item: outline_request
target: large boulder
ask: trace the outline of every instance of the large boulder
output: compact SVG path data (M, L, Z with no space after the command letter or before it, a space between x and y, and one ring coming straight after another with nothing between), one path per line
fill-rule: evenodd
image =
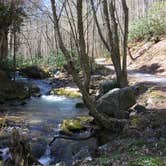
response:
M127 112L129 108L133 106L136 102L135 96L131 88L128 87L120 89L118 88L111 90L105 94L97 100L97 109L100 113L105 114L110 117L116 118L119 119L125 119L126 117L126 110Z
M7 81L5 82L0 82L0 103L4 103L5 101L14 100L23 100L29 97L30 97L29 90L28 86L26 84L22 83L18 83L11 81Z
M28 66L28 67L21 69L22 74L27 77L29 78L38 79L43 79L48 77L49 75L49 73L44 71L44 70L37 66Z

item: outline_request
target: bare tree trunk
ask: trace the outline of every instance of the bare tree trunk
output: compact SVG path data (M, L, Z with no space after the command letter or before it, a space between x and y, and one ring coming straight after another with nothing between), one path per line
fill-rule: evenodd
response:
M128 8L126 2L127 1L121 0L123 10L123 14L124 18L123 17L124 24L123 22L124 26L123 41L123 45L122 43L123 49L123 60L122 64L123 62L122 67L123 77L124 81L123 81L126 85L128 81L127 80L127 51L128 45L127 47L128 38L128 34L129 18L129 13ZM125 84L124 86L126 86Z
M121 61L120 46L119 42L118 25L116 17L115 8L115 0L111 0L108 2L107 0L103 0L102 2L103 6L104 22L105 21L104 25L106 29L106 35L108 39L108 43L106 40L102 31L99 23L97 17L95 9L94 1L92 0L91 0L91 4L93 12L94 18L94 19L96 23L99 35L104 45L109 52L114 66L117 78L117 82L119 86L119 87L123 87L127 86L127 79L126 60L126 48L124 48L123 60L123 64L121 67ZM128 13L125 13L125 21L124 19L125 25L125 30L124 41L124 45L125 47L127 43L128 25L128 21L126 18L128 17ZM123 8L126 10L125 2L121 2L123 3Z
M0 63L1 63L7 60L8 50L8 31L6 30L0 29Z
M89 93L90 77L90 65L89 58L86 52L86 46L84 36L84 32L82 16L82 4L83 4L82 0L77 0L77 16L78 22L77 20L78 26L79 42L79 44L80 58L83 71L85 81L84 79L84 85L88 93Z
M107 27L108 29L109 27L109 31L111 31L112 36L110 36L110 39L111 55L115 70L117 77L117 82L120 87L124 87L123 76L122 74L121 61L120 48L119 43L118 26L115 14L115 2L116 1L112 0L111 1L109 4L109 11L106 16L106 11L105 13L105 17L108 17L106 20L108 23L109 17L109 13L110 13L111 21L111 26ZM107 0L104 0L103 3L104 3L103 7L104 5L104 10L106 10L106 8L108 12L108 7Z

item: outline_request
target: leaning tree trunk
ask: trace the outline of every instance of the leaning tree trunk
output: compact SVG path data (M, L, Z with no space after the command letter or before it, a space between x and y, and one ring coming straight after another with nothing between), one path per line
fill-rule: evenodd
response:
M6 31L2 29L0 29L0 63L1 63L7 60L8 50L8 33L6 29Z
M55 0L50 0L52 7L54 23L54 26L58 41L59 45L59 46L65 57L67 61L70 68L70 71L72 75L73 79L74 80L83 96L83 98L87 106L90 111L90 113L95 119L95 121L103 127L107 128L108 129L116 127L114 126L117 122L122 124L126 123L126 120L124 119L118 119L110 117L105 114L103 114L97 111L96 106L96 105L90 96L85 86L84 86L85 84L81 82L77 72L76 71L74 64L72 63L75 63L71 61L70 54L66 47L65 46L63 41L62 38L60 31L58 19L57 13L56 11Z

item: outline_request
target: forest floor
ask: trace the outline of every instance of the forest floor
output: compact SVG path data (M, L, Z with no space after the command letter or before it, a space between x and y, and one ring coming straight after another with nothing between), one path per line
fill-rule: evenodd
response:
M137 97L137 105L131 113L130 112L129 123L121 134L116 136L110 140L110 142L100 147L98 156L91 161L90 162L86 161L79 163L79 165L100 166L106 165L115 166L122 166L120 165L129 166L165 166L166 164L166 97L166 37L162 37L160 41L156 43L152 42L141 42L135 43L130 46L131 53L134 60L129 59L128 63L128 67L129 85L136 85L139 89L140 93ZM96 62L103 66L113 72L113 67L111 61L108 59L97 59ZM113 76L108 76L105 78L110 78Z

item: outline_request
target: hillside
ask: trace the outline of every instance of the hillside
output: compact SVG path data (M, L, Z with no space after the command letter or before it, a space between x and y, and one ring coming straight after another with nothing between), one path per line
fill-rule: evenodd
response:
M131 60L131 57L128 62L128 68L130 69L134 69L143 72L147 73L160 75L162 76L166 76L166 40L166 36L165 36L161 38L159 42L155 43L154 41L150 42L139 42L132 44L129 45L131 51L132 57L136 60Z

